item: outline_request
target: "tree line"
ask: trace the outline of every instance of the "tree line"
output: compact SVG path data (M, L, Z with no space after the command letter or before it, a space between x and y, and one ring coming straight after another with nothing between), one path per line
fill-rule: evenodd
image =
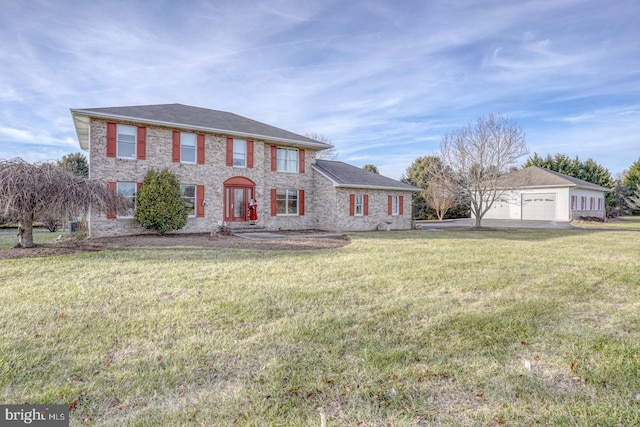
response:
M533 153L520 167L515 167L507 172L532 166L536 166L551 170L607 188L612 190L606 196L607 217L614 217L619 215L640 214L640 158L618 176L614 178L609 170L590 158L583 161L577 156L572 158L563 153L548 154L544 158L537 153ZM413 214L415 219L427 219L462 218L469 217L470 206L442 189L437 177L433 175L431 171L443 168L441 159L438 154L419 157L408 167L401 180L424 190L413 198Z

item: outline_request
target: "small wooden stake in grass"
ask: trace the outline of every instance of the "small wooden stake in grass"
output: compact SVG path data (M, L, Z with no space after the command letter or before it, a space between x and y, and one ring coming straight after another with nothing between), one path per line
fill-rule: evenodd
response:
M321 421L321 427L327 427L326 418L326 414L324 408L321 407L317 409L320 415Z

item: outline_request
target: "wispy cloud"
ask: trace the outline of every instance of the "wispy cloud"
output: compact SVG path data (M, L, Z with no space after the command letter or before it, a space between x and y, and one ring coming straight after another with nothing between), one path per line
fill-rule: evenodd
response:
M637 151L640 54L636 17L640 15L640 4L632 0L620 0L614 7L597 0L558 0L410 1L303 2L288 0L258 2L238 0L161 3L98 1L44 1L36 2L9 1L0 19L0 156L26 155L36 160L35 139L55 157L78 149L68 108L177 102L233 112L300 133L314 131L329 137L345 161L374 163L386 174L398 178L416 157L436 152L442 134L491 111L510 114L524 127L533 150L554 153L558 150L595 158L614 171L626 168Z

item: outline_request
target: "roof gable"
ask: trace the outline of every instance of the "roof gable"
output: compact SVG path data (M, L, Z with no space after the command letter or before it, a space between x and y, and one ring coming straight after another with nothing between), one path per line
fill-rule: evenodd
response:
M364 188L393 190L402 191L421 191L421 189L410 185L363 169L343 162L323 160L316 160L313 168L321 174L333 182L334 187Z
M582 180L554 171L544 168L536 166L530 166L517 172L524 175L522 188L541 187L573 187L593 190L607 192L611 191L610 189Z
M93 117L116 120L123 119L145 123L207 131L232 135L258 138L321 150L332 147L331 145L282 129L235 114L227 112L179 104L161 104L153 105L77 109L71 109L81 146L86 149L88 142L83 140L88 134L83 127L88 125L88 117Z

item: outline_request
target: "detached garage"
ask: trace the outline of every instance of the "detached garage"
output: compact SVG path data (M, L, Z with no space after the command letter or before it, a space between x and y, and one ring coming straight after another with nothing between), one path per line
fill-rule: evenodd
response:
M502 200L496 201L490 210L485 214L485 218L494 219L569 221L583 217L593 217L604 218L606 213L604 199L609 189L553 171L535 166L531 166L516 172L512 176L505 179L507 185L510 180L522 184L515 188L507 190Z

